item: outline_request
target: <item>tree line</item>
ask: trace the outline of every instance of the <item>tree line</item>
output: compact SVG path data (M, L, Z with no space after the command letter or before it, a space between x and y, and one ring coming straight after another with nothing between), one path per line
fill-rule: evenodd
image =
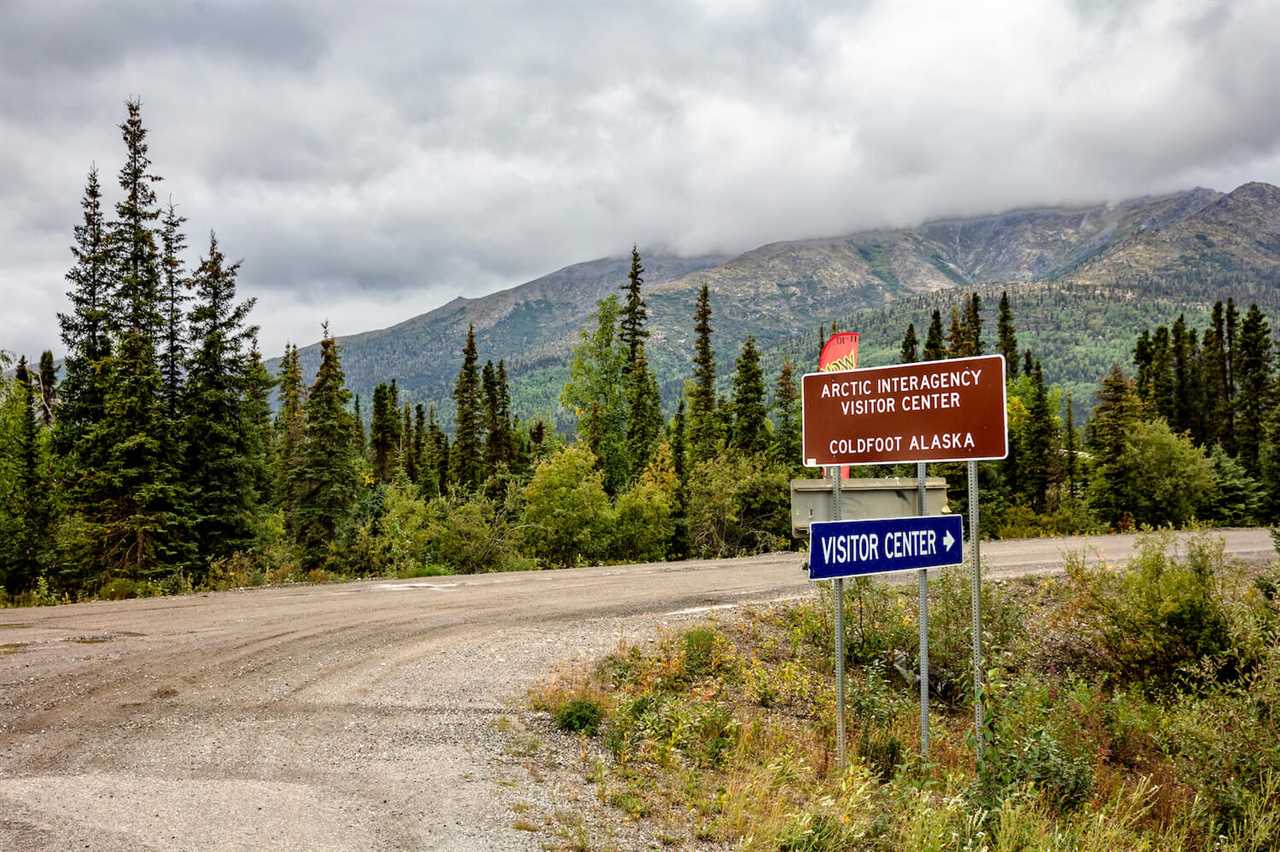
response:
M90 168L73 237L67 311L58 317L65 354L60 373L50 351L33 364L19 356L0 382L0 573L6 601L124 596L353 575L397 576L742 554L792 546L788 482L800 468L800 404L794 363L784 358L768 378L756 340L743 339L729 376L721 377L715 356L713 296L704 284L696 299L690 369L674 407L666 413L647 353L650 337L642 258L636 247L621 291L600 301L574 347L561 401L577 422L573 438L513 414L506 362L481 359L473 327L462 341L462 364L453 386L454 428L443 429L433 406L404 398L394 379L375 388L367 413L346 387L338 343L324 327L319 370L307 386L295 346L288 346L276 376L269 375L257 347L251 300L236 297L239 262L229 262L213 233L200 258L188 268L183 218L173 200L160 204L139 102L130 100L120 128L124 151L115 205L107 206L96 168ZM1040 359L1021 344L1007 292L1000 295L993 346L1008 363L1010 454L1005 461L980 464L984 533L1007 536L1206 521L1237 524L1280 517L1280 394L1270 327L1256 304L1241 316L1233 300L1215 305L1201 332L1184 318L1140 333L1133 348L1134 379L1117 366L1102 379L1092 413L1080 430L1073 394L1047 382ZM973 291L948 310L933 308L926 327L907 326L898 354L902 362L978 355L986 351L982 297ZM932 466L952 481L952 508L964 511L963 465ZM904 467L858 470L859 475L915 473Z
M995 351L1005 355L1008 381L1009 458L980 465L984 533L1004 537L1184 524L1193 520L1238 526L1280 519L1280 379L1275 368L1271 327L1256 303L1242 315L1232 299L1214 304L1202 334L1182 315L1172 325L1141 330L1133 347L1133 377L1117 364L1102 378L1083 430L1076 428L1078 410L1071 393L1046 382L1040 359L1019 345L1016 325L1007 293L1002 293L997 312ZM903 362L984 354L980 296L972 292L952 311L946 333L941 310L934 310L922 348L913 324L903 334L900 355ZM964 468L957 465L938 465L938 472L959 483ZM963 506L965 494L952 494L952 503Z

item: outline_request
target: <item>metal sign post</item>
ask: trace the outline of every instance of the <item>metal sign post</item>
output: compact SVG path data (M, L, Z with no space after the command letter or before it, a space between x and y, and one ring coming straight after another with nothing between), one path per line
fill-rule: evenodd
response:
M863 369L845 369L807 374L801 378L802 462L806 467L827 467L833 478L833 522L810 521L810 580L832 579L836 597L837 758L842 772L845 766L843 577L902 570L918 570L920 605L920 658L921 754L928 753L928 673L927 568L960 563L951 547L961 534L959 518L944 522L945 515L924 517L927 491L925 462L968 462L969 521L972 556L973 668L976 757L981 770L984 749L983 732L979 525L977 460L1001 460L1009 454L1004 356L988 355ZM917 463L916 517L894 519L888 527L871 521L840 522L840 466L905 463ZM821 366L842 367L849 363L833 353ZM856 338L850 349L856 354Z
M929 698L928 631L928 584L927 569L920 569L918 573L919 593L919 665L921 758L927 760L929 745L929 718L928 714ZM926 463L917 463L917 513L922 516L926 514Z
M833 582L833 591L835 599L835 674L837 698L836 709L837 764L839 772L843 777L846 767L845 700L845 637L843 621L843 578L836 578ZM841 520L841 485L842 473L839 466L829 468L833 482L832 489L833 503L832 510L833 520Z
M972 559L972 587L971 591L973 660L975 735L975 751L977 766L981 772L984 742L983 713L981 694L983 679L981 635L981 604L980 599L981 583L979 519L979 494L977 461L969 461L967 473L968 488L970 540Z

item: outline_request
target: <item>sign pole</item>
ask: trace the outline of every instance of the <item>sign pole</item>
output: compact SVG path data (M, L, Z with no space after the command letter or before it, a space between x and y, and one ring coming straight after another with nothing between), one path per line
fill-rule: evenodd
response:
M927 569L920 569L918 573L919 591L919 659L921 754L922 759L927 759L929 747L929 719L928 714L929 696L928 629ZM917 515L926 516L926 463L917 463Z
M845 650L843 584L843 578L835 578L833 582L835 613L834 639L836 693L836 718L837 764L839 773L842 777L846 768L845 699ZM832 495L833 499L832 514L833 520L842 520L841 470L838 465L829 468L833 481Z
M972 587L971 591L974 699L975 737L975 753L978 770L981 771L983 756L983 712L981 694L983 678L981 636L981 619L980 596L981 586L978 470L976 461L969 461L967 473L968 488L970 542L972 557Z

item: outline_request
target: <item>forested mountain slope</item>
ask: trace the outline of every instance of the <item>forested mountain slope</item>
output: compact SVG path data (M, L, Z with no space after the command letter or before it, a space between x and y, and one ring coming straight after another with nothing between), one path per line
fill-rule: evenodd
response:
M813 359L820 328L836 323L863 332L865 363L892 361L907 322L914 322L922 340L931 310L941 308L945 318L961 290L982 293L994 332L994 306L1002 291L1008 290L1024 343L1043 360L1048 378L1087 389L1113 361L1126 361L1135 330L1186 312L1197 314L1219 297L1259 303L1271 314L1280 304L1280 188L1251 182L1226 195L1206 188L1091 207L1022 209L994 215L933 221L914 228L872 230L839 237L768 244L733 257L646 256L646 295L651 317L650 357L670 401L688 373L694 299L704 283L711 291L717 352L726 366L747 334L756 336L770 361L791 357L806 369ZM364 397L377 382L396 378L408 399L438 402L447 422L450 408L448 396L468 323L475 323L482 358L507 359L517 414L552 416L567 426L557 404L570 349L598 301L624 283L628 261L612 257L571 266L534 281L478 299L459 299L391 328L339 339L349 382ZM312 346L301 350L304 369L314 369L318 352Z

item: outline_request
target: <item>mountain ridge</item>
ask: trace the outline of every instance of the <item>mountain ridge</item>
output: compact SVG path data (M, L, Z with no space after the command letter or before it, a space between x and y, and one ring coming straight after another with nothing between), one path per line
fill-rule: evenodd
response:
M1045 282L1081 291L1127 291L1132 299L1163 298L1153 323L1211 283L1269 303L1280 290L1280 187L1252 181L1226 194L1202 187L1105 204L1025 208L977 216L934 219L910 228L877 228L838 236L767 243L735 255L645 256L645 293L651 320L650 356L669 400L679 390L691 352L693 303L704 283L711 291L718 358L726 369L744 336L754 335L766 351L791 347L824 324L923 299L945 304L956 291L997 286L1009 289L1012 298ZM377 382L397 378L405 399L440 402L447 421L449 394L468 325L475 323L481 359L506 359L518 413L556 416L565 426L563 413L555 410L569 352L599 299L623 286L630 263L627 256L598 258L570 265L505 290L473 298L459 296L434 309L385 328L339 338L350 386L365 397ZM301 349L304 371L313 371L318 363L318 345Z

